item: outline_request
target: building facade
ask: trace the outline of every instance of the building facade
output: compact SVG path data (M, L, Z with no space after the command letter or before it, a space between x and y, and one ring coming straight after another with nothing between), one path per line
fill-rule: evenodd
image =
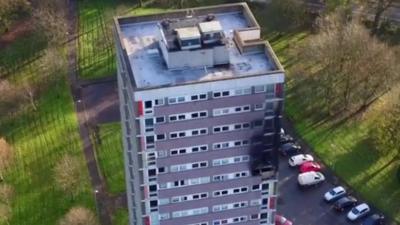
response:
M174 225L273 224L276 207L278 164L277 148L279 144L280 120L282 116L284 71L268 43L262 40L260 27L246 4L239 3L182 10L149 16L121 17L115 19L115 29L117 53L119 95L123 134L124 153L130 225Z

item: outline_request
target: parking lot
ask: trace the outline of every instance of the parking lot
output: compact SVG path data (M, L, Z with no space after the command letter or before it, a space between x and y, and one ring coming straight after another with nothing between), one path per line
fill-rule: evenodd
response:
M332 225L361 224L363 219L355 222L351 222L346 219L347 211L340 213L336 212L333 208L333 203L326 203L323 199L324 193L331 189L339 184L334 185L333 183L338 183L338 179L328 171L322 167L322 172L325 176L327 180L317 186L304 189L300 189L297 183L298 167L292 168L288 166L288 157L280 156L279 171L279 184L278 213L284 216L290 220L296 225ZM371 207L371 213L376 213L377 211ZM359 203L363 203L362 199L357 198ZM348 193L353 194L347 188Z
M325 192L334 187L334 185L325 181L325 182L315 187L307 189L300 189L297 184L298 168L289 168L287 160L287 157L280 157L279 180L279 190L280 196L278 202L278 212L286 217L296 225L330 225L355 224L346 220L346 212L340 213L336 213L332 208L333 204L329 204L323 201L323 196Z

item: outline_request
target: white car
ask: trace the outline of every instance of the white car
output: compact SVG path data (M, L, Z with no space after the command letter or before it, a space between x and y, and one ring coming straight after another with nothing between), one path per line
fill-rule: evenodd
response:
M324 175L322 173L313 171L308 172L302 173L298 175L298 184L301 186L309 186L318 184L324 181L325 179Z
M306 162L314 161L314 157L308 154L300 154L291 157L288 162L291 167L298 166Z
M363 203L358 205L353 208L348 212L347 217L349 220L354 221L365 216L370 212L370 208L369 207L366 203Z
M346 191L342 186L338 186L334 188L325 193L324 196L325 201L330 202L332 202L340 198L345 196L346 195Z

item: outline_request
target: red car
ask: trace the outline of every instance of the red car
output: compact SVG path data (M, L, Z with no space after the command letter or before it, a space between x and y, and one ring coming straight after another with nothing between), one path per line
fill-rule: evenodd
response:
M319 164L315 162L304 162L306 163L301 164L300 168L299 166L300 173L303 173L313 171L318 172L322 169L321 168L320 164Z
M293 223L289 220L287 219L283 216L279 215L275 215L275 225L293 225Z

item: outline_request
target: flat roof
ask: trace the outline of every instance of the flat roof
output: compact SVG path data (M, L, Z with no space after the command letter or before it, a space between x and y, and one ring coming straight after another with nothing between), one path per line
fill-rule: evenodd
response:
M213 7L205 7L201 9L208 11L201 15L195 14L197 18L204 18L211 13L215 16L215 20L219 22L228 42L226 45L229 51L230 64L226 65L206 68L190 68L178 70L168 70L162 55L158 50L159 26L163 19L168 18L184 18L184 13L166 13L157 15L119 18L116 21L117 30L122 47L125 51L125 58L129 60L130 71L134 86L141 89L184 84L242 77L254 75L264 75L273 71L278 71L283 69L279 68L274 52L272 57L264 52L242 55L234 42L233 38L234 30L250 28L258 25L256 22L251 20L238 6L244 6L248 9L246 4L241 3L239 4L229 4L230 7L219 6Z

